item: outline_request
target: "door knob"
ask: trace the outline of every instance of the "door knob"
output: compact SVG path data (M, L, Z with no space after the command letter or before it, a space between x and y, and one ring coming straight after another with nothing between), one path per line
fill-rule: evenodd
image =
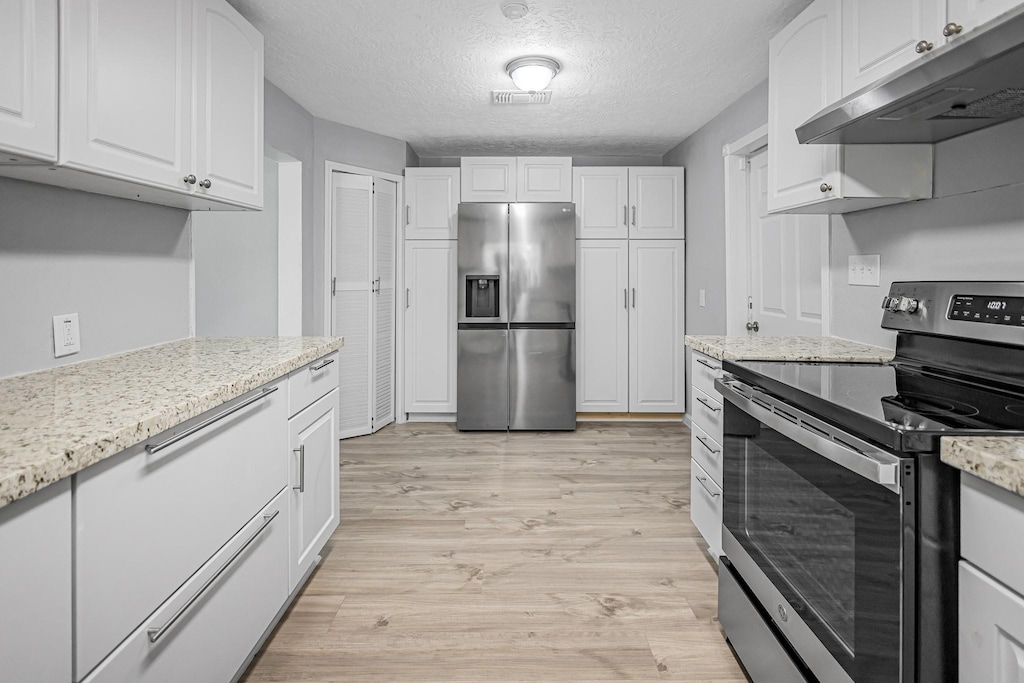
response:
M759 325L757 321L756 321L746 323L746 328L748 331L759 332Z

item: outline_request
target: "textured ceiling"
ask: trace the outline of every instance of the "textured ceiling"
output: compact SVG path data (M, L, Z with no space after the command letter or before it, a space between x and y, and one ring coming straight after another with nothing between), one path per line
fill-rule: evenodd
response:
M501 0L230 0L266 37L266 77L316 116L408 141L421 157L495 154L610 155L662 155L767 76L767 42L811 0L528 0L530 14L514 22L501 15ZM559 59L563 68L552 83L552 104L515 106L490 104L490 90L514 88L503 69L508 60L532 53Z

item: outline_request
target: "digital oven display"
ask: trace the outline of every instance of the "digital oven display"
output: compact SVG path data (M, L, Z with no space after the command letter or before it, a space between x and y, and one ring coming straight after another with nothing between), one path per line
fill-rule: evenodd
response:
M1024 327L1024 297L1001 297L966 295L954 295L952 299L949 312L947 318L951 320Z

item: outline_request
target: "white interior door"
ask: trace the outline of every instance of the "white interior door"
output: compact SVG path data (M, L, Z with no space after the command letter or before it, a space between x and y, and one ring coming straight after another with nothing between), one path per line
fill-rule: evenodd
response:
M823 304L828 263L828 216L819 215L767 214L768 183L768 154L763 151L750 157L748 178L747 225L748 229L749 269L748 328L750 332L773 336L786 335L821 336L823 328Z
M372 431L375 432L395 420L395 398L394 394L395 360L395 310L397 207L398 196L396 182L377 178L373 183L374 203L374 326L374 351L373 356L374 378L374 391Z
M332 313L332 334L345 337L345 344L340 350L340 400L339 439L371 433L374 414L372 403L374 380L373 352L373 329L376 298L373 291L374 253L372 249L373 177L349 173L332 172L332 217L334 297Z

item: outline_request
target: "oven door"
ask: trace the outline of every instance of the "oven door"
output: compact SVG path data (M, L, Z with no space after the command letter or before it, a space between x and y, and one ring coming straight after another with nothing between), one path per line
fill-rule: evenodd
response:
M913 681L914 567L913 460L900 458L853 437L728 375L715 383L724 397L723 551L778 629L810 670L822 681L871 681L877 683Z

